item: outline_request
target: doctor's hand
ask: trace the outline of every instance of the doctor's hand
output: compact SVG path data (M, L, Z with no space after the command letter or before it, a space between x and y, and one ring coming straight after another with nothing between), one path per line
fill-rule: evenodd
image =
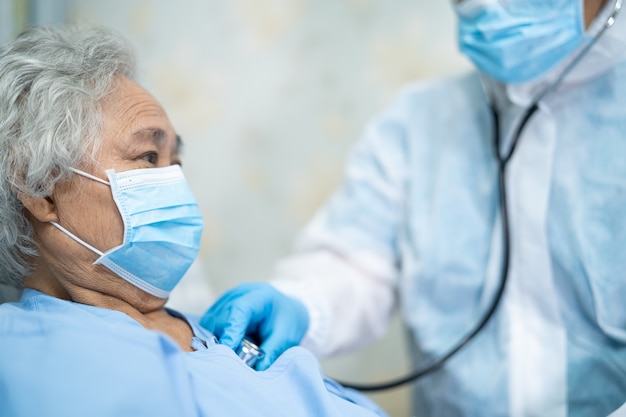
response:
M217 300L202 317L200 324L211 332L218 338L220 343L230 347L235 350L239 347L245 335L250 335L256 342L260 342L260 347L266 355L254 366L258 370L265 370L274 362L279 355L289 348L299 344L308 329L309 317L307 310L303 303L282 293L269 284L265 283L247 283L238 286L228 291Z

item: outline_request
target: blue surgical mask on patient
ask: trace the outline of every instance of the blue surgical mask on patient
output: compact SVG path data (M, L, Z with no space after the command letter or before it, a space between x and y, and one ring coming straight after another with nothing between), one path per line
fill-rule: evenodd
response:
M583 0L465 0L455 5L458 18L458 40L460 49L476 66L482 72L504 83L519 83L529 81L545 73L570 54L585 41L583 10Z
M94 263L103 265L127 281L148 293L161 298L167 298L172 290L182 278L198 254L203 226L203 220L196 201L179 165L173 165L168 167L131 170L117 173L112 170L107 170L108 182L85 172L72 168L73 172L96 181L109 185L124 224L124 235L122 244L105 252L100 251L82 240L57 223L51 223L71 238L100 256Z

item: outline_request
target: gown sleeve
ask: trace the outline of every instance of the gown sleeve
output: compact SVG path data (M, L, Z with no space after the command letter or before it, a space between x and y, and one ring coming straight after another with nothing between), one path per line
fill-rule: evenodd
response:
M326 204L317 213L297 239L293 253L278 263L272 283L280 290L299 299L307 306L310 316L310 327L301 344L321 357L361 347L384 334L395 304L395 289L400 261L398 253L398 238L403 210L407 165L407 141L404 123L406 108L400 101L370 123L361 139L350 153L343 183Z

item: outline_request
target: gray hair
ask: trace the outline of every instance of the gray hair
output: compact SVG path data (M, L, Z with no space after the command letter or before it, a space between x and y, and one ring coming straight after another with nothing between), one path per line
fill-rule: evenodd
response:
M50 27L30 28L18 36L16 40L0 48L0 282L20 288L22 279L30 272L32 258L38 255L31 225L25 215L25 209L16 195L39 197L49 196L58 182L69 178L71 174L68 168L93 161L93 157L99 146L102 120L100 101L115 89L118 74L133 78L134 58L128 43L111 31L101 28L82 29L77 27L54 28Z

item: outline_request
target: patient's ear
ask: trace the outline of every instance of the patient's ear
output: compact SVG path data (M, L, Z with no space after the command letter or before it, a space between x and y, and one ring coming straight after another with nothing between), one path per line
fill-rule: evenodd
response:
M42 197L27 196L18 192L17 196L32 217L43 223L48 223L54 221L58 221L58 218L54 201L50 196Z

